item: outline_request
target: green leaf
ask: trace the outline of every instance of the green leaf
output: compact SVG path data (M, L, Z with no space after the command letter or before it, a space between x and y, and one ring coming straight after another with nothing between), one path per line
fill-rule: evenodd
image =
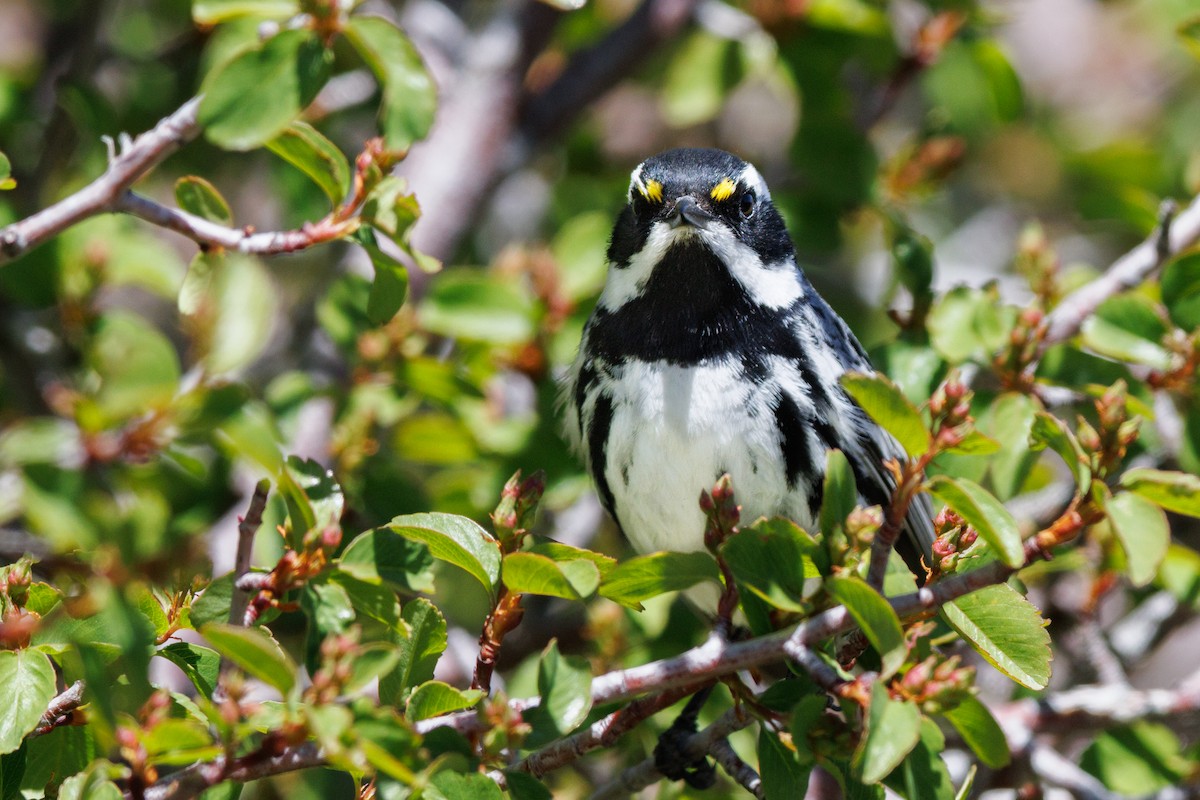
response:
M21 746L16 750L6 754L0 755L0 800L23 800L21 789L28 761L28 743L23 741Z
M590 663L581 656L564 656L559 653L556 640L552 640L543 651L539 662L537 684L541 701L537 707L526 712L526 720L533 728L529 746L537 746L561 737L574 729L586 719L592 707L591 691L592 677Z
M300 9L297 0L193 0L192 7L193 20L201 26L213 26L226 21L247 16L251 16L280 19L292 17L299 13Z
M1096 352L1118 360L1144 364L1156 369L1164 369L1170 366L1171 357L1161 344L1167 330L1150 299L1138 294L1127 293L1106 299L1094 312L1085 319L1081 328L1082 339L1085 345Z
M901 225L897 229L891 242L891 252L897 275L901 282L918 301L927 305L932 296L931 287L933 276L933 265L932 244L927 237L922 236L906 226Z
M1110 526L1126 555L1127 571L1131 584L1136 587L1145 586L1154 579L1165 556L1170 542L1170 528L1165 514L1159 506L1132 492L1119 492L1104 504Z
M219 623L210 623L201 627L200 632L214 649L247 673L265 682L286 696L294 686L298 670L297 666L265 629L260 627L249 628Z
M216 687L219 674L220 656L217 652L207 647L189 642L174 642L157 650L155 654L170 661L180 668L200 693L210 700Z
M381 622L389 628L395 627L399 622L401 615L400 603L395 591L389 585L364 581L353 576L340 569L333 569L329 575L330 582L341 586L349 598L351 606L356 614Z
M1060 419L1046 412L1040 410L1036 415L1030 432L1031 442L1036 446L1050 448L1062 458L1074 476L1077 491L1082 494L1087 492L1091 484L1092 477L1090 459L1074 435Z
M965 519L989 545L1004 563L1015 568L1023 567L1025 559L1021 535L1015 519L996 498L979 485L965 478L955 479L937 475L929 484L929 491L940 501L948 506Z
M964 638L968 640L983 657L999 670L1021 685L1034 690L1046 688L1051 670L1050 638L1039 610L1008 584L990 586L945 604L940 611L942 618Z
M828 537L843 526L846 518L856 508L858 501L858 491L853 472L843 451L832 449L827 452L820 518L820 530Z
M1113 791L1126 796L1144 796L1172 786L1178 786L1192 770L1190 761L1181 751L1180 743L1173 732L1162 724L1142 721L1123 728L1117 728L1101 733L1082 755L1079 765L1103 781Z
M276 137L265 143L268 149L307 175L328 197L332 205L336 206L343 201L350 183L350 169L346 157L338 147L310 124L296 119Z
M954 787L946 765L940 755L945 749L945 739L935 723L926 717L920 720L920 738L917 744L890 775L886 784L903 797L925 800L954 800Z
M952 447L946 448L943 452L959 455L975 456L982 455L990 455L1000 452L1002 447L999 441L976 430L971 430L960 443Z
M918 743L920 736L921 716L915 703L892 700L883 681L873 683L871 698L862 739L854 754L854 765L865 784L874 784L880 782L901 762Z
M1193 517L1200 517L1200 477L1188 473L1141 468L1126 471L1120 478L1120 486L1169 511Z
M111 780L109 774L113 769L113 765L104 759L92 763L83 771L64 780L58 791L58 800L122 800L123 794Z
M86 355L87 364L99 378L99 389L95 396L96 405L107 423L145 414L154 409L166 406L176 394L180 376L180 367L174 348L166 338L140 317L127 312L113 311L105 314L98 321Z
M231 572L214 579L204 590L200 597L194 600L189 611L189 619L193 628L198 629L204 625L213 622L224 622L228 620L235 580L236 576Z
M826 588L835 600L844 605L882 659L881 679L887 680L903 664L907 655L902 627L895 611L885 598L860 578L852 576L836 576L826 580Z
M354 16L344 28L345 35L382 84L381 124L388 148L402 150L426 135L432 123L437 103L436 89L417 51L407 36L387 19L371 16Z
M520 344L532 338L535 332L533 307L528 293L512 282L473 271L456 269L446 273L433 283L419 309L420 322L428 331L454 338L490 342L497 345Z
M98 756L95 735L97 726L60 726L46 734L33 739L28 739L23 747L27 754L24 777L20 788L43 791L52 784L60 782L64 776L70 776L84 769Z
M353 658L350 678L346 681L342 693L351 694L363 688L372 681L389 673L398 663L401 657L401 652L395 645L382 642L376 642L362 646Z
M345 549L337 563L342 571L362 581L373 583L386 582L407 593L433 592L433 558L428 547L419 542L412 541L387 528L381 528L364 532L353 539Z
M1200 59L1200 15L1194 15L1186 18L1178 24L1177 33L1186 49L1195 57Z
M760 774L764 796L768 800L790 800L803 797L808 785L812 765L802 765L794 748L790 747L765 725L760 727L757 748Z
M5 687L6 702L0 705L0 754L11 753L19 748L25 736L36 728L49 703L56 696L56 674L49 658L42 652L31 649L0 651L0 686Z
M803 612L808 609L803 602L806 579L821 577L813 558L819 547L815 540L792 522L780 517L767 520L759 520L728 538L721 546L721 553L737 581L774 607L790 611Z
M1005 443L1004 447L989 460L991 482L998 499L1006 500L1016 495L1025 483L1038 457L1030 449L1030 434L1039 405L1032 397L1018 392L1006 392L994 399L982 416L979 425L995 440Z
M417 598L406 604L403 610L404 628L394 632L400 656L394 668L379 679L379 701L395 706L401 705L408 688L432 679L437 661L447 645L447 624L440 611L425 598Z
M407 269L398 261L380 249L375 238L373 231L367 229L360 232L356 239L367 253L375 271L375 279L372 284L367 306L367 315L372 324L380 325L389 321L399 310L407 297L409 281Z
M484 696L481 690L460 690L440 681L430 680L418 686L409 698L404 715L410 722L414 722L469 708L475 705Z
M338 526L344 509L344 496L331 471L313 460L289 456L278 481L278 485L287 506L294 539L293 544L298 546L301 538L310 531Z
M6 191L16 188L17 182L11 176L11 163L6 154L0 151L0 191Z
M940 297L928 316L927 322L932 346L952 365L970 360L986 361L1005 344L1015 321L1015 311L1001 302L998 290L994 285L981 290L964 287L956 287Z
M841 376L841 384L864 411L899 442L911 458L916 458L927 452L931 444L930 435L918 409L911 403L899 388L884 376L878 374L848 373Z
M955 796L954 800L968 800L972 795L973 784L977 773L977 765L972 764L963 780L963 782Z
M200 176L184 176L177 180L174 187L176 200L181 209L187 212L212 222L231 227L233 220L232 212L227 202L213 184Z
M602 578L607 576L618 562L612 557L593 551L564 544L544 537L532 536L533 544L527 548L526 552L545 556L557 562L566 562L582 560L587 560L594 564Z
M686 128L712 119L720 110L727 94L740 77L740 58L736 41L699 28L685 37L673 50L660 91L662 116L672 128Z
M720 574L715 559L706 552L677 553L673 552L659 552L629 559L615 567L600 586L600 595L631 608L640 610L642 601L672 591L680 591L705 581L720 582Z
M209 760L222 752L221 747L214 742L207 725L194 718L169 718L159 722L149 729L142 731L139 738L146 750L149 763L160 765L179 765L191 763L200 760Z
M394 518L387 528L410 540L424 543L429 549L434 558L448 562L465 570L480 582L494 599L500 582L501 562L501 551L498 543L492 535L468 518L444 513L418 513Z
M1200 252L1189 252L1173 260L1164 268L1161 279L1161 295L1171 321L1186 331L1191 332L1200 327ZM1200 26L1200 16L1193 23Z
M580 600L594 593L600 582L600 574L595 564L588 560L578 560L557 562L545 556L529 552L516 552L503 557L502 578L509 590L516 593L544 595L572 600Z
M203 362L209 372L217 374L235 370L252 362L266 346L277 314L278 302L271 279L257 257L232 252L214 250L198 253L190 264L178 297L178 307L186 316Z
M513 770L504 772L508 793L511 800L554 800L550 791L541 780L525 772Z
M332 57L313 30L287 29L275 35L257 47L243 51L209 74L201 88L201 99L198 116L208 138L217 145L230 150L248 150L259 146L283 132L311 102L328 78Z
M463 773L448 770L436 773L430 782L445 800L504 800L503 794L496 782L486 775L475 773Z
M982 763L993 769L1001 769L1011 762L1011 752L1004 733L986 706L975 697L969 696L957 706L943 714Z

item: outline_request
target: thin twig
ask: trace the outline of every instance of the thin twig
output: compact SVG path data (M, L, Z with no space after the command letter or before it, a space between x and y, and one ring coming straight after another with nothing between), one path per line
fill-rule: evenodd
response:
M30 738L46 734L70 719L73 712L82 704L85 685L82 680L78 680L61 693L51 700L37 727L29 734Z
M306 223L298 230L255 232L252 227L234 228L218 224L176 208L167 207L131 191L126 191L112 202L111 210L127 213L158 226L177 232L202 245L257 255L270 255L296 252L341 237L355 226L357 221L335 220L332 215L316 222Z
M682 687L671 687L659 693L636 700L603 718L582 731L559 740L527 757L517 764L515 768L540 777L553 770L572 762L589 751L612 744L619 737L646 719L696 691L702 687L694 682Z
M24 219L0 229L0 267L48 239L84 219L112 209L114 204L132 184L198 134L200 128L196 115L200 100L198 96L188 101L173 113L161 120L153 129L138 136L122 148L122 152L112 157L105 172L90 184L55 204Z
M207 789L226 781L243 783L274 775L323 765L326 761L316 743L309 742L287 748L280 754L268 757L255 753L228 763L223 755L212 761L192 764L161 779L144 791L144 800L184 800L197 796Z
M245 625L244 615L249 602L249 592L239 585L240 579L250 572L253 552L254 537L262 524L262 517L266 506L270 484L269 480L265 479L259 481L254 490L245 516L239 520L237 545L234 570L235 586L232 595L228 620L231 625Z
M765 796L761 778L758 773L739 757L730 744L727 739L721 738L713 742L708 751L716 761L732 779L757 798L761 799Z

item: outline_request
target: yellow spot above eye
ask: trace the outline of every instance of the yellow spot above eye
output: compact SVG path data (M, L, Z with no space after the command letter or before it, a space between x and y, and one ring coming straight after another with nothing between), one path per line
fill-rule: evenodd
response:
M736 191L736 184L729 178L724 178L712 188L710 195L712 199L719 202L728 199Z
M660 182L653 180L646 180L643 186L639 187L640 193L649 201L657 203L661 202L663 197L662 190L663 188Z

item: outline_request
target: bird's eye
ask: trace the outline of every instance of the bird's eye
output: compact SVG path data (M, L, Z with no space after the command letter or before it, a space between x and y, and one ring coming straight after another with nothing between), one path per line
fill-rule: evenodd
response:
M753 190L748 190L742 196L739 202L739 212L743 219L749 219L754 215L756 208L756 203L757 199Z

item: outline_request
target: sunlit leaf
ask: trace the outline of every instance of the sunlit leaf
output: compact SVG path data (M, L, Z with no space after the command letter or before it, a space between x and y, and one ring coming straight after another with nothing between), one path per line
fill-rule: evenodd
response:
M881 677L885 679L893 674L904 662L907 655L902 627L895 611L885 598L858 577L846 575L831 578L826 581L826 587L833 598L845 606L882 659Z
M233 150L247 150L261 145L283 132L310 103L328 78L332 56L315 33L304 29L289 29L276 34L256 48L245 50L209 74L201 89L202 96L198 116L208 138L219 146Z
M941 617L961 635L970 642L981 655L1000 671L1027 688L1038 690L1045 688L1049 680L1051 660L1050 638L1039 610L1006 583L990 586L947 603L941 607Z
M476 578L494 598L500 580L501 556L499 545L493 536L471 520L464 517L441 513L423 513L395 517L387 528L404 537L425 544L434 558L445 561L463 569Z
M1143 468L1137 468L1125 472L1121 477L1119 485L1169 511L1193 517L1200 517L1200 477L1185 473Z
M706 552L677 553L673 552L661 552L633 558L621 563L609 573L600 587L600 595L636 610L641 607L641 601L672 591L680 591L706 581L720 582L720 574L715 559Z
M30 649L0 651L0 686L4 686L8 700L0 706L0 754L13 752L19 747L25 736L34 730L56 693L56 675L50 660L45 654Z
M1137 494L1128 491L1116 493L1103 505L1111 527L1125 554L1129 579L1133 586L1144 586L1154 579L1170 544L1170 528L1165 514L1159 506Z
M344 30L346 36L382 83L383 99L381 123L388 148L406 149L415 141L424 137L432 124L437 98L436 89L416 49L406 35L389 20L373 16L354 16Z
M408 699L405 714L410 721L417 721L472 707L484 696L480 690L459 690L443 682L431 680L419 685Z
M854 763L864 783L873 784L883 780L918 743L920 736L920 714L915 703L891 699L885 686L881 680L873 684L863 738L855 752Z
M297 666L265 629L260 627L249 628L219 623L209 623L201 628L200 632L214 649L249 674L276 688L285 695L293 688L298 670Z
M914 458L924 454L930 447L931 439L926 425L917 409L891 381L879 374L848 373L842 376L841 383L846 390L872 419L896 438L910 456Z
M341 150L315 128L306 122L295 120L277 136L266 142L266 147L280 157L300 170L322 189L333 205L341 204L350 183L350 168L345 156Z

